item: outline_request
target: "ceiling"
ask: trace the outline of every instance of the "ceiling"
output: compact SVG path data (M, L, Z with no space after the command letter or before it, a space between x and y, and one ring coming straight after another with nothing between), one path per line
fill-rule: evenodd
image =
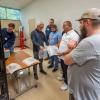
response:
M0 0L0 6L2 6L12 8L21 9L29 5L33 0Z

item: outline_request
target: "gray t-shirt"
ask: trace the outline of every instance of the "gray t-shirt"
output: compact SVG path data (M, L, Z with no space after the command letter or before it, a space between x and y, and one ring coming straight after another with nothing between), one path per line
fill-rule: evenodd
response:
M96 34L96 35L91 36L81 41L77 47L71 52L71 56L73 59L75 63L75 64L70 65L68 69L68 78L69 88L70 90L73 94L75 98L75 100L100 100L100 34Z

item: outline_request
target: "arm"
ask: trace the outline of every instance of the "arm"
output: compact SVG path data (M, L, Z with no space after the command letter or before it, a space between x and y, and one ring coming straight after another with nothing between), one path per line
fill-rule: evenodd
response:
M68 48L65 52L59 53L58 54L59 56L63 56L69 53L75 48L76 48L77 44L77 41L73 40L70 40L67 45L68 47Z
M15 41L15 38L17 37L14 37L10 39L3 45L4 47L5 48L10 48L14 45Z
M63 55L65 55L69 53L75 48L76 48L77 44L78 44L77 41L73 40L70 40L67 45L68 46L68 50L64 52L63 51Z
M44 33L44 41L48 47L49 44L48 41Z
M64 60L65 64L70 65L75 63L75 62L71 56L71 53L64 55Z
M37 39L35 31L31 33L31 37L32 43L39 47L40 49L40 46L38 42L37 43Z
M58 42L56 46L59 47L61 41L62 35L60 32L58 35Z
M93 45L89 42L86 40L82 40L77 47L68 54L64 56L64 60L66 64L71 65L75 63L75 64L82 65L88 61L91 60L98 58L96 56L96 51L94 49Z

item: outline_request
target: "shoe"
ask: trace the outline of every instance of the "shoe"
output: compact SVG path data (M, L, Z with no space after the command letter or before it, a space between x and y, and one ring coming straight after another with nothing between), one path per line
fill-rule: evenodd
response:
M59 88L64 91L68 89L67 83L66 85L65 83Z
M38 79L38 75L36 74L34 74L34 77L37 81Z
M48 64L51 64L51 61L49 59Z
M56 68L55 67L52 71L53 72L55 72L59 69Z
M46 57L45 56L44 60L48 60L50 58Z
M48 68L52 68L52 65L49 65L47 68L50 69Z
M47 73L43 70L40 71L40 72L45 75L47 75Z
M60 81L63 81L65 79L62 77L58 77L56 78Z

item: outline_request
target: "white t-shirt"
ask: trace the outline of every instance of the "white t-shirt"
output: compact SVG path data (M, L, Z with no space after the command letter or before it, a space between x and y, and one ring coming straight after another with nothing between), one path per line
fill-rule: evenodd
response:
M71 30L68 32L63 34L60 44L59 48L59 52L61 52L61 53L66 51L68 48L68 46L67 45L70 40L74 40L78 42L77 43L79 42L80 38L78 34L73 30ZM63 57L60 57L60 59L63 59Z

